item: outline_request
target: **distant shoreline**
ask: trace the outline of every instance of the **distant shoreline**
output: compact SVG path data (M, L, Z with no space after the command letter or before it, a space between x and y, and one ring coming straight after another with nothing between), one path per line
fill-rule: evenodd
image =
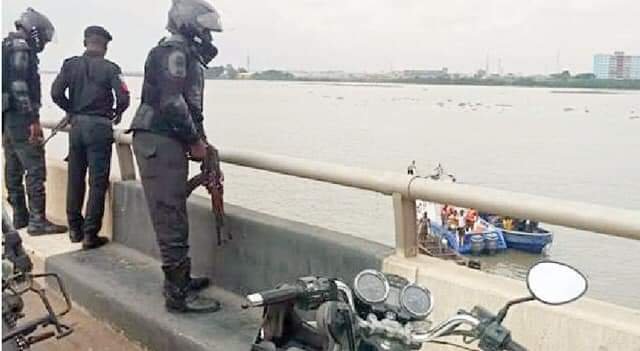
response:
M622 90L620 91L640 90L640 80L610 80L588 79L577 79L573 78L565 79L551 79L538 81L531 78L497 78L479 79L473 78L449 79L339 79L324 77L313 78L299 77L278 77L272 78L261 76L257 78L248 77L233 79L225 79L205 77L206 80L236 80L241 81L245 80L260 81L276 81L305 82L358 84L398 84L431 85L472 86L501 87L557 88L568 89ZM604 91L572 91L555 91L553 93L595 93L608 94ZM123 72L124 77L142 77L144 72ZM53 71L43 70L42 73L49 74L57 74L57 71Z
M431 85L470 86L501 87L518 87L541 88L582 89L633 91L640 90L640 80L625 80L621 81L613 80L570 80L566 81L554 80L534 82L530 81L508 81L486 80L407 80L400 79L392 80L341 79L305 78L283 79L257 79L245 78L244 80L282 81L303 82L309 82L371 84L398 84ZM589 93L590 92L575 91L573 93ZM604 90L597 93L608 94ZM560 93L572 93L572 92L561 91ZM219 80L217 79L207 78L211 80Z

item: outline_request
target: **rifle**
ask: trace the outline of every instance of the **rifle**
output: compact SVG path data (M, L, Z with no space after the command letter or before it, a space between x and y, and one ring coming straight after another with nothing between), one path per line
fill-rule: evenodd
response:
M70 122L71 116L68 114L60 120L60 121L52 130L50 135L42 142L42 146L45 146L57 133L65 128Z
M201 162L201 172L187 181L187 197L199 186L204 186L210 195L211 199L212 209L216 218L216 225L217 241L219 246L223 245L222 231L224 224L225 217L223 196L224 190L223 184L224 178L221 170L219 157L217 149L211 145L208 145L205 159ZM228 231L228 240L232 239L231 233Z

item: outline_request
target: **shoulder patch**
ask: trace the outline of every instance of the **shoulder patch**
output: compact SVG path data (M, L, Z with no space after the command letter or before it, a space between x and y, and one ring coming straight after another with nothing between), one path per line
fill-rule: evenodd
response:
M13 50L30 50L30 48L26 40L21 38L15 38L10 41L10 45Z
M169 72L172 77L181 78L185 78L187 74L187 60L186 56L182 51L178 50L174 50L168 54L168 68Z

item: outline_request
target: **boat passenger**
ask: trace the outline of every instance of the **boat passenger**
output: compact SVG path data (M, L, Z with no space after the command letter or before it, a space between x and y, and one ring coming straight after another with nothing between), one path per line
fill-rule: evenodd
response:
M466 221L464 213L464 210L461 209L459 212L458 219L458 229L459 243L461 247L464 243L464 240L466 228Z
M449 213L449 206L445 204L442 208L440 213L441 219L441 224L443 228L446 228L446 224L448 219Z
M472 208L467 213L465 219L465 228L467 232L472 230L473 226L477 219L478 214L476 210Z
M507 216L508 217L504 217L502 221L503 227L504 229L509 230L513 230L513 219Z
M457 216L455 210L454 210L450 212L448 216L448 226L449 230L455 233L457 231L458 221Z
M426 210L423 214L422 218L420 219L418 229L419 239L423 240L426 239L430 232L431 223L427 213Z

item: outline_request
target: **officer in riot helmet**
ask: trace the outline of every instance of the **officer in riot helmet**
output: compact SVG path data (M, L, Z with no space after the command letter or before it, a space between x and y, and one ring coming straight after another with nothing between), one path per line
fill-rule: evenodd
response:
M105 195L108 188L113 138L113 130L112 125L120 122L122 114L128 107L130 102L130 94L121 74L121 69L117 64L105 59L108 44L112 39L111 34L101 26L88 26L84 32L84 45L86 49L83 55L69 58L65 61L51 88L52 100L70 116L71 128L69 136L67 207L70 241L81 242L84 249L93 249L108 243L108 238L97 236L102 224L105 202ZM89 195L84 219L82 214L85 192L85 179L88 167L89 173Z
M2 122L3 132L2 138L5 160L5 181L9 202L13 209L13 224L16 229L27 227L30 235L40 235L66 232L67 228L48 221L45 212L46 197L45 192L46 169L44 150L42 143L43 132L39 120L39 110L41 106L41 84L38 69L38 55L52 39L55 29L47 17L29 7L15 23L16 31L9 34L2 42ZM26 199L23 178L26 183L26 192L28 196L28 207Z
M171 312L215 312L221 307L218 301L196 295L195 292L209 285L208 278L192 278L188 241L188 222L186 206L186 186L188 174L188 157L200 161L206 156L207 140L203 125L203 106L204 68L218 53L212 42L212 32L222 32L219 15L210 3L204 0L174 0L169 12L167 29L172 35L160 41L149 53L146 62L141 102L131 126L133 133L133 146L139 168L145 196L160 250L165 277L164 292L167 309Z

